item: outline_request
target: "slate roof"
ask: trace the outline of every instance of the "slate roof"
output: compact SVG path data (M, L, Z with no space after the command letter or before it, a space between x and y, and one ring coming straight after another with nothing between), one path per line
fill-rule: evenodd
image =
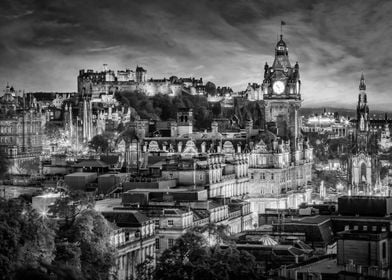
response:
M85 167L100 168L104 168L108 167L108 164L100 160L85 160L75 164L74 167Z
M107 155L102 155L101 157L101 161L106 164L111 165L117 164L119 160L119 155L111 155L105 156Z
M210 214L208 210L202 209L191 209L194 215L194 221L208 218L210 217Z
M150 220L147 216L138 212L103 212L104 217L109 221L116 224L119 227L139 227L143 226L146 222Z

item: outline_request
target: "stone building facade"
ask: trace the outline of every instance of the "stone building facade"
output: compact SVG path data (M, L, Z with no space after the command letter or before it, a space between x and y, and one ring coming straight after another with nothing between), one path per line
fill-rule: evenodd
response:
M178 78L174 76L162 79L147 79L147 70L138 66L135 71L129 69L116 71L109 70L105 64L103 71L84 70L80 70L77 80L78 86L78 94L85 92L91 93L93 99L99 98L103 95L112 94L116 92L121 92L125 91L132 92L139 91L149 96L153 96L159 93L171 96L176 96L184 91L190 94L197 95L206 93L202 79L188 78Z
M364 76L362 73L359 86L359 91L357 110L357 118L355 130L351 137L351 149L352 153L349 155L348 168L348 179L350 187L349 191L352 195L361 194L371 195L380 192L379 184L380 182L380 166L378 158L377 134L371 129L370 121L369 108L367 102L366 86Z
M22 94L15 91L13 87L7 86L3 94L0 98L0 151L11 161L9 173L14 174L23 174L27 175L33 173L37 173L39 165L39 157L42 151L42 146L43 126L45 119L37 103L31 94Z

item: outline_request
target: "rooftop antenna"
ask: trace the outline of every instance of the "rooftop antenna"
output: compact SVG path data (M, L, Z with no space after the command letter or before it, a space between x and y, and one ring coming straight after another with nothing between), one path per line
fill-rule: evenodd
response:
M283 25L286 25L286 22L282 20L281 19L280 30L281 32L280 33L281 37L283 34Z

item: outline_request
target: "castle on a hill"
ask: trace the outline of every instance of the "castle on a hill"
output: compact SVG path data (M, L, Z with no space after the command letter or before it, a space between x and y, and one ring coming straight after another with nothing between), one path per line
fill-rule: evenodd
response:
M92 100L101 98L106 95L111 95L117 92L141 92L149 96L153 96L157 94L163 94L171 96L176 96L183 92L194 95L201 95L205 94L205 87L202 78L179 78L175 76L171 76L170 78L156 79L147 79L147 70L141 67L137 66L135 71L129 69L116 71L109 70L106 64L104 64L104 68L101 72L90 70L80 70L78 78L78 94L83 95L91 95Z

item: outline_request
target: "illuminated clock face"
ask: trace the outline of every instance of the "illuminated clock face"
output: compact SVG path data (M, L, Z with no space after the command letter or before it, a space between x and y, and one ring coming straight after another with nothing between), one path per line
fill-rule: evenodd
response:
M277 81L273 83L273 91L277 94L282 94L284 92L285 86L283 82L281 81Z

